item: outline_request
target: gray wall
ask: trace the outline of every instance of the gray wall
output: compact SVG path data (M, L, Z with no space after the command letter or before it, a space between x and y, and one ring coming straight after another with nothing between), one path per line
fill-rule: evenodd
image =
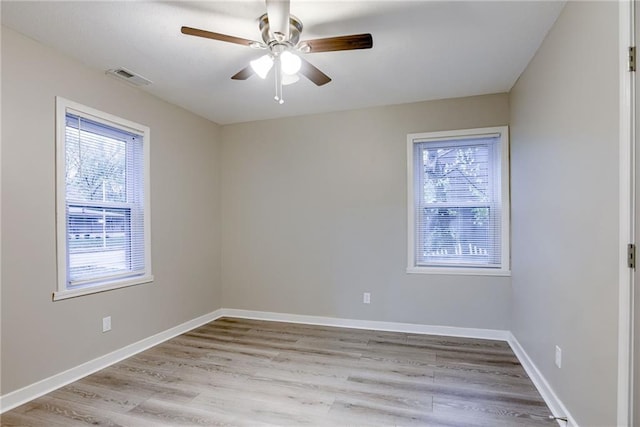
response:
M511 127L513 262L513 289L511 330L578 422L585 426L616 425L616 410L618 234L618 53L618 5L614 2L569 2L541 47L511 93ZM554 367L554 345L559 345L563 351L562 369Z
M507 94L494 95L438 101L222 126L222 300L225 307L324 316L477 328L508 329L510 282L508 277L426 275L407 274L406 133L503 125L509 121ZM361 304L364 291L371 292L371 305Z
M2 321L1 393L5 394L214 310L220 307L219 224L219 128L212 123L108 77L99 71L89 69L10 30L2 28ZM52 302L51 296L56 287L55 198L55 160L54 115L56 94L151 127L151 218L154 283L56 302ZM112 332L101 334L101 318L112 315Z

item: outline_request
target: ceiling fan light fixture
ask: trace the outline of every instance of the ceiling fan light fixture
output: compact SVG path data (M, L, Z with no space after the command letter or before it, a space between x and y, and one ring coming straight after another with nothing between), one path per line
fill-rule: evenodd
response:
M251 67L253 70L260 78L265 79L269 72L273 66L273 58L268 54L250 62Z
M301 58L294 54L289 51L284 51L280 56L282 66L282 70L284 74L291 75L295 75L300 71L301 67Z
M281 105L284 101L282 95L282 86L294 83L299 80L301 74L317 86L322 86L331 82L331 78L307 61L296 55L314 52L326 52L362 49L369 49L373 47L373 40L371 34L367 33L323 38L311 40L300 41L300 37L303 27L302 22L290 13L290 0L266 0L267 13L263 14L259 19L259 27L263 42L256 41L195 28L183 26L180 31L184 34L247 46L254 49L263 49L269 52L253 61L230 78L234 80L246 80L254 74L258 75L261 79L265 79L273 67L275 80L275 100Z

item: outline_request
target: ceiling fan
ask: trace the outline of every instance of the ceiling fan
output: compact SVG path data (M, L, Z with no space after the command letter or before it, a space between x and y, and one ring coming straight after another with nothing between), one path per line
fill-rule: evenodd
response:
M367 33L300 41L300 37L303 27L302 22L296 17L290 14L290 0L266 0L267 13L263 14L259 19L259 28L261 32L263 42L256 41L185 26L180 29L183 34L206 38L248 46L255 49L262 49L268 52L252 62L230 78L237 80L245 80L255 74L264 79L273 67L275 71L276 93L274 99L281 105L284 101L282 95L282 85L297 81L299 72L318 86L329 83L331 78L297 54L373 48L372 35Z

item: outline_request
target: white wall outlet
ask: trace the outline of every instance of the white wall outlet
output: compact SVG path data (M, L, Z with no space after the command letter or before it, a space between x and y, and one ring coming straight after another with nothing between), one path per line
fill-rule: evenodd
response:
M562 362L562 351L560 347L556 345L555 348L555 365L559 368L561 368Z
M363 292L363 303L366 304L370 304L371 300L370 301L371 295L369 292L365 292L364 294Z
M107 316L102 319L102 331L103 333L111 330L111 316Z

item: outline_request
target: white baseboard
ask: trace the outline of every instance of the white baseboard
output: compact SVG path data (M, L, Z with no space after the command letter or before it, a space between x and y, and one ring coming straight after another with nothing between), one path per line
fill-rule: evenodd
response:
M546 403L555 417L567 417L567 422L558 421L558 424L563 427L578 427L578 424L558 397L542 374L535 365L513 334L509 333L508 343L509 343L516 356Z
M348 328L424 334L486 339L508 341L510 335L509 331L501 330L428 325L408 323L363 320L329 317L270 312L234 309L221 309L222 316L261 320L328 326L332 326Z
M98 371L176 336L221 317L221 310L217 310L199 317L112 352L27 386L9 393L0 397L0 414L5 412L82 378Z
M511 332L502 330L425 325L419 324L351 319L270 312L222 308L132 344L30 385L9 393L0 397L0 414L107 367L176 336L222 317L230 317L338 327L410 333L497 340L508 342L527 373L554 415L568 418L568 427L578 427L578 425Z

